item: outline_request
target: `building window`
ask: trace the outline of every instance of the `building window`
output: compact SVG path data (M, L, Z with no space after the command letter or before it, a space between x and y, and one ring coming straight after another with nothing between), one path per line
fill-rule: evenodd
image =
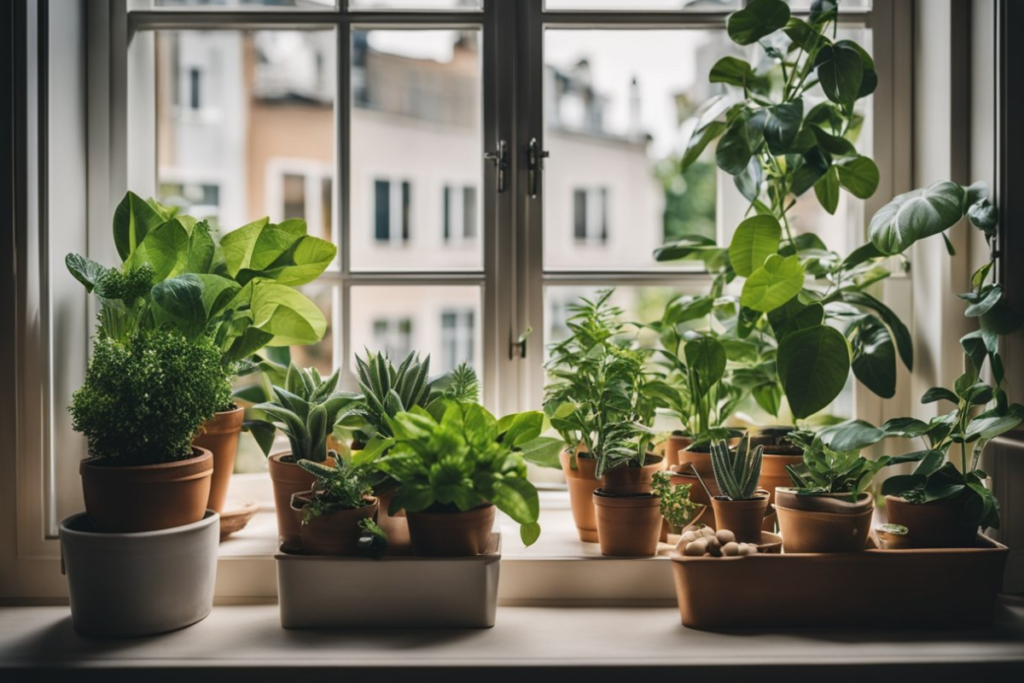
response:
M280 219L297 218L306 220L306 195L305 190L306 176L298 174L285 173L283 179L283 214Z
M475 239L477 235L477 201L476 188L472 186L459 186L445 185L443 199L444 206L443 225L443 233L445 242L457 242Z
M575 189L573 193L574 221L574 238L578 243L605 244L608 240L607 203L608 192L605 187L595 188Z
M190 85L190 108L194 110L200 109L200 84L201 86L200 77L201 73L199 69L195 68L191 68L189 81Z
M442 371L446 372L452 369L462 362L473 364L473 351L475 334L474 325L474 311L469 309L443 311L441 317L443 361Z
M409 181L393 181L378 179L374 181L374 237L377 242L403 243L408 241L410 237L410 213L412 196L411 185Z
M412 349L413 327L412 319L407 317L398 318L378 318L373 321L373 339L376 350L386 352L392 359L404 359Z

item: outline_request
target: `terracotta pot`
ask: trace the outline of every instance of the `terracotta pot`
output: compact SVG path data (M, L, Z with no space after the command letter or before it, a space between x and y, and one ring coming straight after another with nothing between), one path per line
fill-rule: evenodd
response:
M81 461L80 467L86 511L90 519L99 531L114 533L134 533L167 529L194 523L203 519L209 495L214 456L203 448L193 448L194 457L176 461L149 465L123 466L105 463L103 458L92 458Z
M711 502L715 515L716 529L726 529L731 531L735 534L737 542L760 544L763 524L768 508L769 495L767 491L760 490L755 493L756 498L749 500L734 501L721 496L714 497Z
M915 547L911 539L909 539L906 533L894 533L885 529L886 526L895 526L896 525L878 525L875 530L878 541L881 548L887 550L907 550Z
M776 488L792 486L792 481L788 474L786 467L790 465L798 465L803 462L803 454L787 454L783 453L777 454L769 451L784 451L784 448L766 446L763 452L762 461L762 470L757 486L770 492L769 505L776 504ZM772 531L774 526L774 520L765 520L764 531Z
M785 551L790 554L801 553L838 553L863 551L871 528L874 507L872 495L866 492L861 494L856 503L852 503L839 497L835 494L828 496L798 496L790 490L780 488L777 492L779 502L776 506ZM795 503L798 507L787 507L787 503Z
M642 467L626 466L620 466L606 472L603 477L602 488L608 495L626 495L650 493L654 474L663 469L663 457L648 453L645 457L645 463Z
M376 494L379 501L379 510L377 518L378 525L387 533L388 538L387 555L407 555L412 553L412 546L406 512L403 508L392 516L388 511L392 500L397 490L397 484L393 483Z
M649 494L613 495L599 489L593 493L601 554L608 556L645 557L655 555L662 528L662 518L660 512L660 497Z
M888 523L898 524L908 528L907 539L917 548L958 548L975 547L977 540L978 527L965 527L961 522L965 499L937 501L924 504L914 504L894 496L885 496Z
M485 552L488 547L495 520L495 509L493 505L488 504L468 511L460 512L407 512L408 523L412 544L416 555L425 556L473 556Z
M213 455L213 472L209 498L207 507L218 512L223 511L230 479L234 469L239 437L244 419L244 408L237 408L233 410L216 413L214 418L208 421L200 428L200 432L193 440L193 446L209 450Z
M601 481L595 477L596 462L593 458L575 457L576 468L572 469L573 451L567 448L560 453L560 462L567 481L573 518L581 541L597 543L598 535L593 498L593 492L601 485ZM581 445L576 453L586 452Z
M291 499L294 494L310 490L315 480L313 476L294 463L282 462L283 458L292 456L290 451L271 455L268 460L268 466L273 488L279 535L278 543L295 546L301 543L300 526L291 508ZM327 458L323 464L333 466L334 462L333 458Z
M713 528L717 528L714 511L711 503L711 499L698 479L693 473L691 466L695 467L713 497L721 494L714 477L709 453L704 453L687 449L677 454L681 462L675 467L678 471L672 473L673 483L691 483L690 496L691 500L705 506L706 510L702 518L703 523Z
M367 518L375 519L378 512L378 499L374 497L367 497L368 504L362 507L348 510L342 510L326 515L322 515L311 518L308 523L302 523L305 508L311 501L312 491L294 494L290 505L296 519L300 525L300 535L303 552L314 555L351 556L359 554L358 541L363 532L359 526L361 520Z
M671 435L666 439L665 454L665 462L666 468L670 469L680 464L680 451L689 447L692 443L692 438L688 436Z

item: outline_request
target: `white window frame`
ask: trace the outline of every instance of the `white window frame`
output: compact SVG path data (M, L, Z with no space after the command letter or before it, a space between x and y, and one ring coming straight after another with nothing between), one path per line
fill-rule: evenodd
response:
M333 187L340 256L321 281L339 287L334 315L350 307L351 287L362 285L474 285L481 289L482 369L486 404L497 414L539 406L544 381L541 350L535 336L525 359L513 356L512 343L524 329L544 330L544 287L550 285L693 285L707 281L704 273L633 271L596 273L544 272L542 265L542 197L526 198L525 142L543 132L542 107L543 60L540 49L511 51L509 32L498 29L526 18L526 46L536 46L543 27L722 27L727 12L542 12L542 0L518 0L526 9L518 16L512 2L489 0L481 12L419 12L270 9L129 11L129 0L61 5L59 13L40 0L43 11L29 18L56 32L29 31L30 48L46 55L52 86L49 95L70 96L72 107L89 108L74 131L74 150L54 144L60 110L50 104L48 117L28 117L28 134L41 158L29 161L29 196L36 198L17 237L28 246L17 254L19 290L11 335L18 410L4 416L17 436L14 457L7 459L0 480L9 482L12 494L3 498L9 524L0 531L0 597L62 598L67 592L59 570L59 545L53 535L54 497L80 495L55 474L57 452L65 469L85 454L83 443L67 448L53 407L84 374L92 316L78 284L66 282L50 251L81 251L104 263L117 260L109 238L110 216L127 187L148 195L155 193L155 150L129 149L128 139L152 134L153 104L142 95L152 91L151 29L160 28L337 28L339 60L346 49L351 26L466 26L481 29L483 39L484 117L483 152L496 149L498 140L508 140L514 151L506 191L498 195L496 169L485 164L478 196L484 219L478 234L484 242L484 264L481 272L352 273L350 259L348 214L350 188L347 181L349 69L338 69L336 164ZM910 100L912 12L901 0L875 0L872 11L844 11L842 21L872 27L875 61L885 77L875 96L875 156L883 178L866 214L912 185ZM220 567L219 596L223 599L265 598L273 564L267 556L225 558ZM858 416L878 422L882 403L859 391L855 398ZM57 154L76 154L65 175L81 172L77 183L58 184ZM353 379L345 351L350 347L344 332L336 342L335 355L351 387ZM60 78L60 66L74 75L76 62L88 87ZM30 112L43 111L47 93L31 92ZM906 376L902 376L895 410L909 403ZM894 278L886 294L910 287L909 278ZM72 339L74 349L57 348L54 340ZM43 178L66 194L49 195ZM41 34L51 37L45 46L35 44ZM66 313L63 303L78 302L74 310ZM80 228L82 214L88 217L85 235ZM522 105L520 117L505 114ZM53 317L59 303L62 317Z

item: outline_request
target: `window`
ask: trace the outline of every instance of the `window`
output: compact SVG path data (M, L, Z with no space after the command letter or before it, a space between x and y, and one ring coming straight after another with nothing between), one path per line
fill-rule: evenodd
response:
M474 311L469 309L443 311L441 318L443 359L442 372L448 372L462 362L473 363L473 342L475 326L474 321Z
M573 194L574 200L574 237L578 244L606 245L608 241L607 206L607 188L594 188L592 189L576 189Z
M413 324L411 318L378 318L373 321L373 337L375 349L384 351L391 357L397 359L405 358L412 350Z
M477 207L476 188L472 186L456 186L444 185L444 239L446 243L455 242L461 242L475 239L477 235Z
M403 244L409 241L410 233L409 223L410 219L411 187L409 181L393 182L385 180L374 180L374 238L378 242Z

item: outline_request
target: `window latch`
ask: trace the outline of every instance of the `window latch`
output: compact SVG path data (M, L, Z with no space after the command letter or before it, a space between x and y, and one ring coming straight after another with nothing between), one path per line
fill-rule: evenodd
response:
M499 140L497 151L484 153L484 160L492 161L495 165L497 174L496 186L499 193L504 192L506 187L506 177L509 163L508 158L508 146L506 140Z
M525 331L516 339L511 341L509 355L510 359L514 359L517 357L526 359L527 353L527 341L532 332L532 327L527 327Z
M543 169L543 159L550 156L549 151L540 149L540 144L537 138L532 138L529 143L528 154L528 173L529 195L531 199L537 197L540 180L540 174Z

